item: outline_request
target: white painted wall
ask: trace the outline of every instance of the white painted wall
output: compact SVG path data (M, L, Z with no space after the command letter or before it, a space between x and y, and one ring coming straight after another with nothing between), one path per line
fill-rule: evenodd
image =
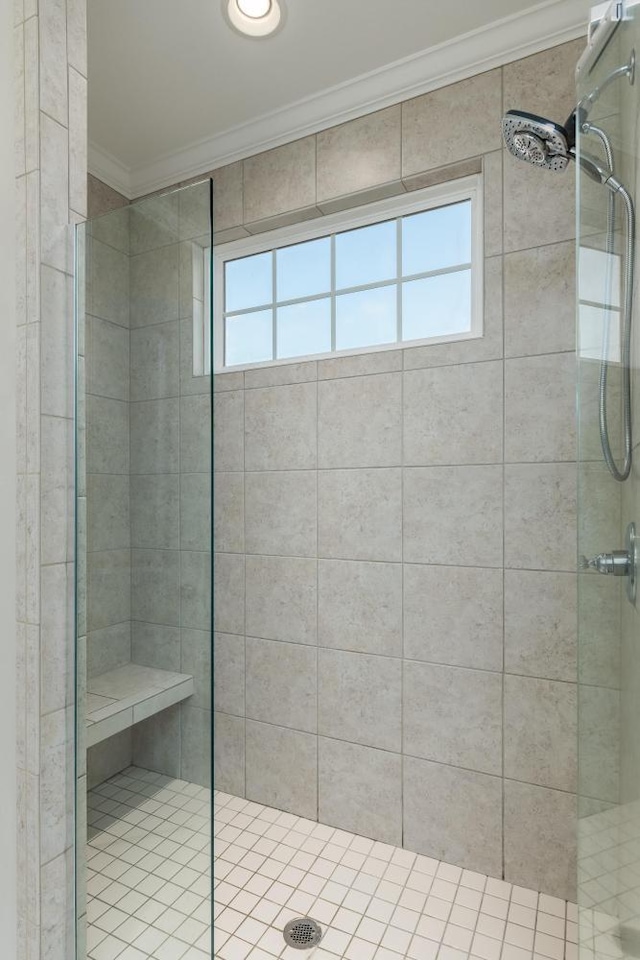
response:
M16 957L16 892L17 880L16 857L16 696L15 559L16 496L15 375L15 267L14 138L10 135L14 128L13 67L14 3L10 0L0 0L0 130L4 133L0 138L0 756L2 760L2 774L0 778L0 935L3 957Z

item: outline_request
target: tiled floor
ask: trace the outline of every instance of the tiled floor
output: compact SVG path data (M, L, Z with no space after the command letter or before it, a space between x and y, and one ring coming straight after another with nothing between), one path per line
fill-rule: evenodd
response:
M297 960L302 956L323 960L462 960L469 956L484 960L573 960L576 956L577 910L575 905L413 853L217 792L214 813L215 889L214 893L215 957L224 960L271 960L275 957ZM306 953L284 947L281 929L288 920L305 914L318 921L325 930L321 946Z
M201 787L136 768L129 769L91 791L88 796L87 953L94 960L211 960L210 861L210 791Z
M216 791L214 818L215 883L214 902L216 960L302 960L467 960L576 960L576 906L535 892ZM88 948L90 960L204 960L209 958L208 849L207 821L209 791L133 767L90 793ZM321 946L305 952L285 947L281 930L289 919L307 915L320 922L324 932Z

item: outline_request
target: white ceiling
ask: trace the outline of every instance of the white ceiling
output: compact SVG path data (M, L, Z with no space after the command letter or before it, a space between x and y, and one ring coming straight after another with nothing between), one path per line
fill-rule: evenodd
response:
M124 171L142 170L167 155L176 154L198 142L214 140L239 127L249 127L260 118L335 87L479 29L484 37L491 36L486 27L503 18L515 19L532 5L532 0L372 0L285 0L288 14L284 29L274 37L258 41L241 38L228 27L221 13L221 0L89 0L89 134L94 154L103 154ZM545 14L539 23L563 24L568 18L586 18L587 0L549 0L541 5Z

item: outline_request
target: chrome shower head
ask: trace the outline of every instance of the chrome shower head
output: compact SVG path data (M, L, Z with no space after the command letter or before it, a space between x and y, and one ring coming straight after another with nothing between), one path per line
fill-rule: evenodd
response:
M571 130L545 118L522 111L510 110L504 116L502 122L503 135L507 148L517 158L543 168L560 172L566 168L572 155L573 139ZM573 113L567 126L575 115Z

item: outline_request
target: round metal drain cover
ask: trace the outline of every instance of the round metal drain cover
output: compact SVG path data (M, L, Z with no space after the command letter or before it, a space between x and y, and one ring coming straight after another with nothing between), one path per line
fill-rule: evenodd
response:
M285 941L288 945L296 949L309 949L317 945L320 941L322 937L322 930L318 923L310 918L297 918L287 923L284 929L283 933Z

